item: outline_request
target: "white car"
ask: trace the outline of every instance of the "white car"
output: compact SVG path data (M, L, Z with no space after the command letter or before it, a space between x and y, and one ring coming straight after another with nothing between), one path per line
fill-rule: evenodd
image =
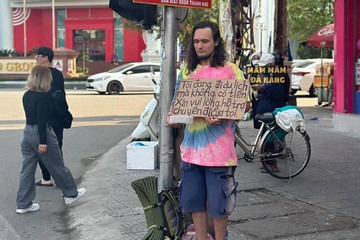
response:
M99 73L88 77L86 84L86 89L90 91L96 91L101 94L105 94L107 92L110 94L118 94L121 92L127 92L131 91L138 92L152 92L154 83L152 81L153 76L155 81L159 83L160 75L160 63L142 62L134 62L132 63L128 63L117 67L107 72ZM152 69L156 75L152 76Z
M316 73L316 67L320 66L321 64L321 59L309 59L305 60L294 60L293 62L292 75L291 94L295 94L298 90L306 91L309 92L310 96L315 96L317 95L316 91L316 87L313 86L314 81L314 77ZM333 63L333 59L323 59L323 63Z

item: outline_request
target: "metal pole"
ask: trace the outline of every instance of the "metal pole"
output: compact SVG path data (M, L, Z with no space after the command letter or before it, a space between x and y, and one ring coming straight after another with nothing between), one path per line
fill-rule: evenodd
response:
M173 186L174 157L174 142L173 129L167 124L166 120L172 97L176 78L176 42L177 24L175 18L175 8L164 6L163 17L163 27L162 59L161 65L162 69L161 84L160 107L160 130L159 134L160 158L160 173L159 190Z
M27 42L26 27L26 0L23 0L23 10L24 26L24 55L26 58L27 54Z
M82 75L85 75L85 41L83 41L83 49L82 64Z
M320 93L318 93L320 97L319 104L318 102L319 106L322 102L322 97L323 81L323 45L321 42L321 81L319 91L320 89Z
M260 54L262 54L262 31L263 31L262 27L262 23L261 22L260 29Z
M55 35L55 0L52 0L52 41L53 39L52 43L52 47L54 50L56 46Z

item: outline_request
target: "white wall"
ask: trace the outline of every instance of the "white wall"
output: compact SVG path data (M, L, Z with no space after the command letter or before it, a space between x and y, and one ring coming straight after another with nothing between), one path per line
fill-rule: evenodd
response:
M252 9L254 16L254 32L255 44L256 52L270 53L273 52L274 46L274 22L275 4L275 0L252 0ZM268 45L270 40L270 46Z
M13 49L13 33L12 14L12 10L10 6L10 0L0 0L0 49Z

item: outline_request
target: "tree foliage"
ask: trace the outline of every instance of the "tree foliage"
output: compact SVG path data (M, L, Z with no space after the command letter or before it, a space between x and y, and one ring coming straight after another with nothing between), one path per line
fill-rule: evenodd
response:
M23 56L25 55L23 51L18 50L6 49L0 49L0 56L10 56L8 57L15 56ZM27 54L27 56L31 56L31 55L35 54L36 50L36 48L32 48L34 49L29 50Z
M17 54L17 51L10 49L0 49L0 56L17 56L18 52Z
M315 31L324 26L328 24L333 23L334 15L334 0L288 0L287 5L288 17L287 22L288 38L300 42L306 41ZM301 57L309 58L314 57L318 57L320 51L317 49L309 49L303 46L300 46L298 52Z
M288 0L287 4L288 10L288 32L290 38L298 38L299 41L304 41L314 32L320 28L328 24L333 23L334 4L334 0Z

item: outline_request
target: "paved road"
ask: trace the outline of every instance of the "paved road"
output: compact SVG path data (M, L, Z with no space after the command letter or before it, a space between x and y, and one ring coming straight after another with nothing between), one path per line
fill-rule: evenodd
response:
M75 207L66 208L60 198L58 189L38 189L36 200L40 202L43 210L35 215L15 215L15 201L18 177L20 166L19 142L21 137L21 130L24 125L24 117L21 105L22 90L7 89L0 91L0 102L4 104L0 110L0 142L3 143L0 150L0 162L3 166L0 170L0 186L2 190L0 194L0 222L1 230L0 239L50 239L70 239L70 235L74 239L78 239L74 226L81 229L76 221L79 213L86 222L92 219L86 218L86 212L94 210L84 203L90 203L94 204L101 199L92 199L94 195L98 196L107 183L106 179L113 179L113 172L108 169L99 171L96 167L101 165L98 161L102 161L103 157L97 158L128 135L137 122L138 117L143 107L151 97L151 95L133 95L105 96L85 91L68 91L68 101L75 118L73 129L65 131L65 140L64 149L66 162L80 186L85 182L90 180L93 184L86 200ZM298 106L314 106L317 102L316 98L309 98L298 92ZM124 152L110 152L112 160L119 158L123 167ZM107 208L111 212L113 201L109 201ZM122 178L116 181L120 184L126 179ZM94 170L96 174L96 178L91 177ZM115 231L119 222L114 222ZM143 230L143 225L137 225L139 229ZM138 209L137 217L142 212ZM128 194L123 193L121 199ZM40 177L39 171L36 178ZM93 172L87 172L89 168ZM107 197L113 197L109 193ZM138 204L136 198L134 203ZM126 168L122 168L126 173ZM82 206L86 208L78 208Z
M26 85L26 81L0 81L0 89L24 89L25 85ZM78 82L65 82L65 89L76 89L74 90L81 89L85 89L85 82L80 82L80 81Z
M272 177L268 174L260 173L260 162L248 163L240 160L236 174L236 178L239 182L237 199L235 211L230 217L229 228L229 240L258 240L262 239L271 240L360 240L359 218L360 214L359 202L360 194L359 164L358 157L360 136L356 136L352 133L336 132L331 125L332 108L314 107L317 102L316 97L311 99L300 97L298 103L305 113L306 127L311 139L312 153L310 163L303 173L290 181L280 180ZM75 206L69 214L71 218L70 228L76 229L73 233L73 239L89 240L112 239L120 240L131 239L141 239L147 231L143 209L136 194L131 187L131 181L148 176L159 176L159 169L151 170L132 170L126 169L126 147L129 142L129 138L122 141L103 155L97 165L87 172L83 184L93 190L82 203ZM252 127L252 121L242 123L244 137L250 140L254 138L256 132Z
M68 214L71 209L64 206L63 201L60 197L60 191L56 188L38 188L35 200L41 204L41 211L34 215L16 215L15 210L15 203L19 172L21 165L21 158L19 145L24 125L24 115L21 103L21 98L24 90L14 89L2 89L0 93L0 101L3 105L0 109L0 162L1 166L0 171L0 239L27 239L31 240L68 239L72 230L68 228ZM81 186L82 178L88 169L97 162L97 158L124 138L129 135L138 122L138 117L151 95L138 95L102 96L96 93L81 91L67 90L67 96L71 111L75 117L73 127L69 130L65 130L64 143L64 154L65 162L71 171L78 184ZM40 172L36 171L36 179L41 177Z

